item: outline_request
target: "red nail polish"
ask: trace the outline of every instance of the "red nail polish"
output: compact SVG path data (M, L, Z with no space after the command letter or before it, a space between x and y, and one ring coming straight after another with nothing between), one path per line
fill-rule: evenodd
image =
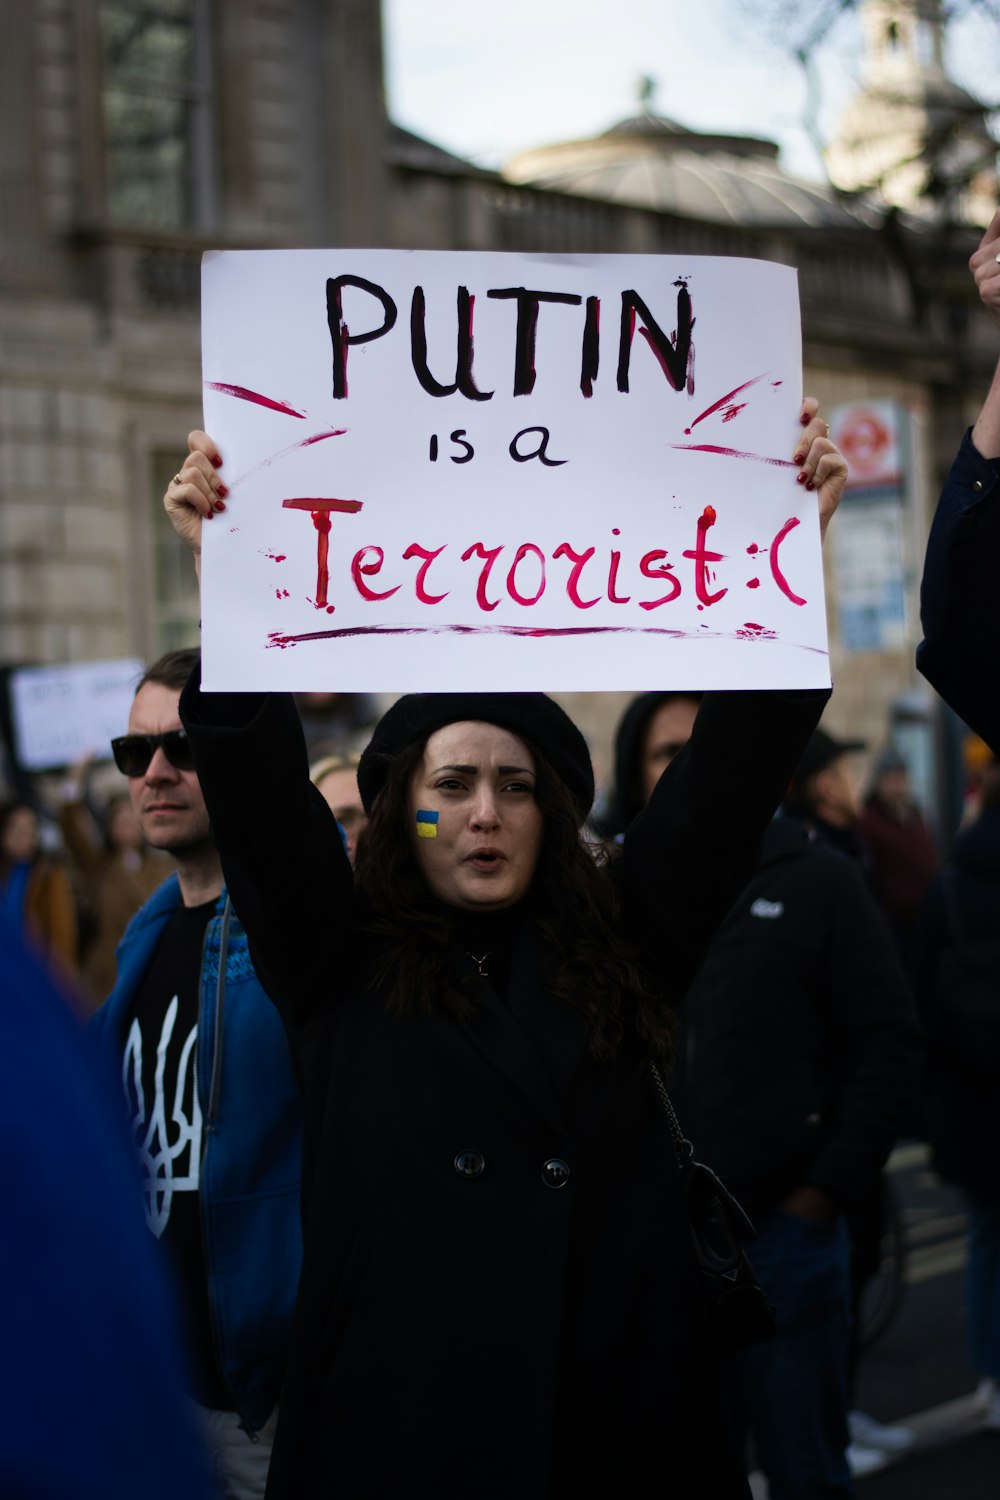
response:
M223 484L218 484L216 490L218 496L223 497L228 496L228 488Z
M797 453L793 458L792 462L796 465L801 465L805 460L805 453Z
M808 426L811 419L807 413L803 412L800 417L800 423L804 426Z
M800 484L804 484L807 480L807 474L803 471L798 473L797 478L797 482Z
M211 461L214 467L218 468L222 466L223 459L217 454L212 457Z
M807 491L813 491L815 488L815 483L811 480L806 481L806 487Z
M215 512L219 513L224 512L226 508L224 503L221 501L215 501L214 508Z

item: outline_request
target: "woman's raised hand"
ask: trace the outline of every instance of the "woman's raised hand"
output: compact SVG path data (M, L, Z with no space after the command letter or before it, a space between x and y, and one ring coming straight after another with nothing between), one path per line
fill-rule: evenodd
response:
M225 510L225 498L229 491L216 472L222 463L216 444L206 433L197 429L188 435L188 454L179 471L170 482L164 496L164 507L177 534L194 553L196 560L200 557L202 522Z
M837 446L831 441L829 424L819 415L819 403L815 398L806 396L803 400L800 419L802 426L802 432L795 446L793 461L798 466L797 481L811 491L817 491L819 503L820 538L825 536L827 527L841 500L848 474L847 463Z
M982 238L979 246L970 259L969 265L981 299L996 324L1000 328L1000 210L998 210Z

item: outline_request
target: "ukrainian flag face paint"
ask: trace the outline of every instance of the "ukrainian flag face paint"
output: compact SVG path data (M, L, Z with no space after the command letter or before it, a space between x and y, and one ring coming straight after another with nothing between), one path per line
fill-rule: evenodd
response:
M439 812L420 809L416 810L416 831L419 838L433 839L437 837L439 816Z

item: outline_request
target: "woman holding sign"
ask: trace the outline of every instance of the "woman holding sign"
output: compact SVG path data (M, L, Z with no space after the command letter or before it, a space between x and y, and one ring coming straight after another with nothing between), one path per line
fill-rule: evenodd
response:
M305 1096L304 1270L268 1490L270 1497L434 1495L439 1500L546 1500L550 1497L744 1497L749 1492L725 1411L714 1334L695 1265L671 1139L649 1066L669 1064L673 1014L717 925L752 870L759 841L826 701L825 691L709 694L690 743L664 775L613 866L599 867L578 838L595 790L586 742L561 709L542 693L410 694L384 715L362 757L358 779L369 819L353 874L330 810L309 782L307 756L290 695L204 694L192 679L180 701L231 895L250 936L256 969L283 1016ZM221 503L218 452L204 433L191 434L190 455L165 500L175 526L197 552L201 524ZM817 487L824 524L837 505L847 469L808 400L796 452L804 482Z

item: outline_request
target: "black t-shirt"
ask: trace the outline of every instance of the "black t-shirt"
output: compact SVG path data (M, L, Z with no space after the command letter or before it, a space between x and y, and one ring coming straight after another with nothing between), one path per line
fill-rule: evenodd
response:
M168 1255L179 1281L187 1312L194 1398L213 1409L229 1409L233 1405L220 1376L214 1354L199 1200L203 1124L196 1082L200 977L206 929L216 907L215 900L193 907L180 906L171 917L137 991L126 1035L122 1077L134 1140L142 1168L146 1221Z

